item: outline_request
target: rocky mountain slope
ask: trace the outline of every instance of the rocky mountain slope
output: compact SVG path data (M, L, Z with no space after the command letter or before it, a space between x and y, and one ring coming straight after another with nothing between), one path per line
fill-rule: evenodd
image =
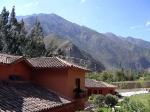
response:
M61 38L57 35L51 34L53 35L48 35L45 39L44 37L44 41L45 43L47 48L51 47L52 48L58 48L55 50L60 49L61 49L66 56L62 57L69 61L73 61L73 62L85 67L86 67L91 70L93 71L97 70L95 71L101 71L105 69L104 65L100 62L95 60L91 55L80 49L70 41L64 38Z
M81 26L66 20L63 18L55 14L36 14L32 15L19 17L17 18L23 18L26 24L26 28L29 30L33 25L36 19L36 18L40 21L44 31L45 36L52 35L59 35L59 38L64 38L71 42L76 46L83 52L83 51L90 55L98 62L102 62L103 65L108 69L118 68L122 67L126 69L144 69L149 67L150 65L150 42L145 41L143 40L137 39L130 37L126 38L118 36L112 33L100 33L84 26Z

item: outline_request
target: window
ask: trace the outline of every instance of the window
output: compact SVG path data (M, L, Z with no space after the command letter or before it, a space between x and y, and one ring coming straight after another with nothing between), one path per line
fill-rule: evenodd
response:
M21 80L20 76L16 75L10 75L9 78L9 80L16 81L17 81Z
M76 88L74 89L75 95L76 98L80 98L81 97L82 89L80 87L80 79L78 78L75 80Z
M96 94L97 94L97 90L94 90L93 93Z
M76 80L76 88L80 89L80 79L78 77Z
M99 94L102 94L102 90L99 90Z
M91 89L89 89L88 91L88 95L89 97L92 93Z
M110 93L113 94L113 90L110 90Z

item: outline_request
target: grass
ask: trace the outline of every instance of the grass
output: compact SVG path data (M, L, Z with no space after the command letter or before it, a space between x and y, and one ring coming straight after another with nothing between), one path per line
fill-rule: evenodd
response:
M110 108L102 108L103 112L112 112Z
M131 100L141 102L144 106L145 104L145 106L149 111L150 109L150 94L138 94L140 95L135 95L130 97Z
M128 101L127 99L118 103L117 105L121 107L117 107L116 110L119 110L117 112L119 111L124 112L138 112L136 111L143 112L150 112L150 93L148 94L143 94L135 95L128 97Z
M105 107L98 109L103 111L101 112L112 112L111 109L112 108L108 108ZM96 110L96 112L97 112L97 111Z

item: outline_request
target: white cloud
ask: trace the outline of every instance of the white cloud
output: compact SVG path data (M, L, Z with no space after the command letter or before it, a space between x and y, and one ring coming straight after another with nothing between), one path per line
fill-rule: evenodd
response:
M147 21L145 24L146 27L149 27L150 25L150 21Z
M148 21L145 22L145 24L137 25L135 25L128 28L131 30L137 30L150 31L150 20Z

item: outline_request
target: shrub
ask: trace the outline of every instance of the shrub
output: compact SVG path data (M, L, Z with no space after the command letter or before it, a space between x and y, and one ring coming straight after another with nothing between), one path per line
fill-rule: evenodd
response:
M118 98L117 97L110 94L108 94L107 96L106 94L105 103L108 107L114 107L118 102Z
M99 107L99 108L104 106L104 99L105 99L103 95L95 95L93 99L93 103Z

